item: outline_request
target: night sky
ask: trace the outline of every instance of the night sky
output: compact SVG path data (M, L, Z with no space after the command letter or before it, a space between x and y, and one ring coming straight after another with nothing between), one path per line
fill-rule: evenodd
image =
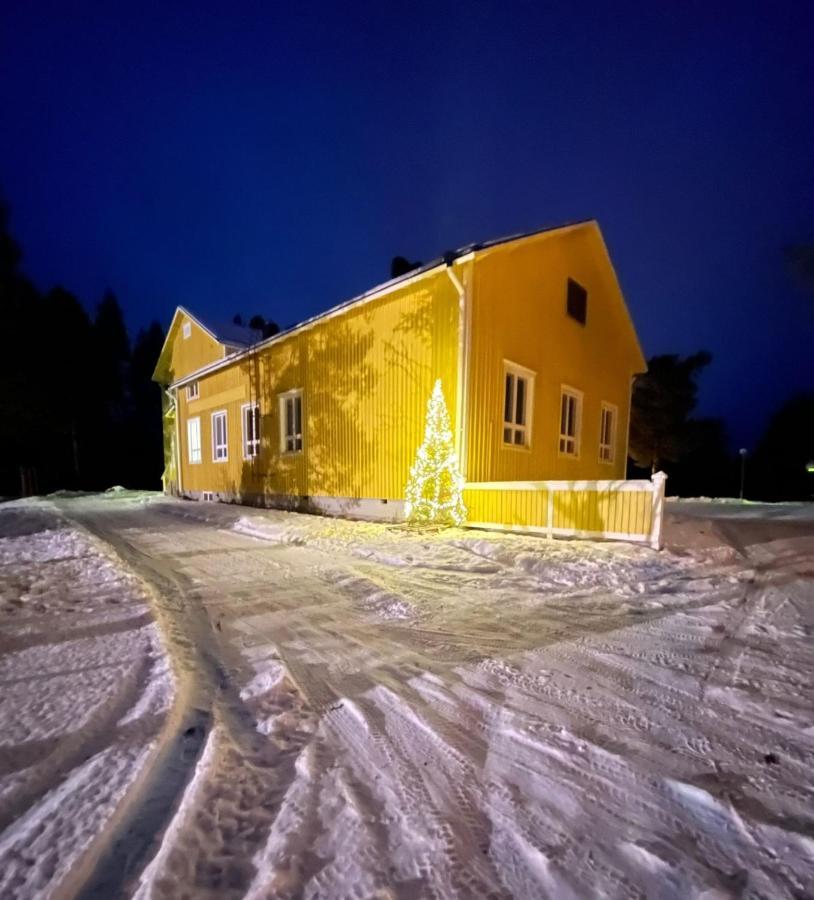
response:
M734 444L753 445L769 414L794 388L814 387L814 301L795 286L784 264L783 246L814 239L814 3L653 3L639 4L511 3L490 4L155 4L8 4L0 15L0 189L11 210L11 230L24 247L24 269L42 289L61 283L93 308L108 285L117 293L133 330L156 317L166 325L177 303L217 320L260 312L287 326L387 279L392 255L427 260L454 246L564 221L599 219L646 354L710 349L715 358L702 383L702 413L725 416Z

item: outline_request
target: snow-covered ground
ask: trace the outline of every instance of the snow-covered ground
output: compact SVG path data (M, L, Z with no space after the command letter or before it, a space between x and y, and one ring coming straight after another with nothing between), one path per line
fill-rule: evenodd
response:
M677 516L692 516L698 518L751 518L766 521L814 521L814 502L786 502L770 503L730 498L714 498L699 497L695 498L667 498L667 510Z
M0 821L0 895L4 898L48 897L72 884L82 866L90 863L112 817L149 762L173 697L173 679L140 581L124 572L110 549L70 525L49 502L31 501L0 505Z
M202 728L180 798L160 822L163 840L142 872L118 879L117 889L143 897L367 897L806 896L814 892L814 532L805 513L778 523L763 515L742 522L709 503L705 514L670 503L665 553L625 544L571 542L462 530L435 532L123 493L58 501L63 512L109 542L160 597L160 619L176 668L191 686L178 701ZM0 842L22 834L20 820L10 823Z

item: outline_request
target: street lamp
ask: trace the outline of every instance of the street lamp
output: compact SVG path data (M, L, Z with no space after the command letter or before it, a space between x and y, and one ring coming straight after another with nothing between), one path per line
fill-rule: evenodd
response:
M739 453L741 460L740 489L740 500L744 499L745 468L746 464L747 448L740 448Z

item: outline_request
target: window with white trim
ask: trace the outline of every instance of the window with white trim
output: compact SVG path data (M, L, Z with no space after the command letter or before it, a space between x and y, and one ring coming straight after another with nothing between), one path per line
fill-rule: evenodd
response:
M188 384L186 389L187 393L187 399L188 401L197 399L199 396L199 381L193 381Z
M561 455L579 456L582 409L582 393L572 388L562 386L561 393L560 427L559 440L559 451Z
M260 409L257 403L251 403L242 405L242 433L243 455L243 459L250 459L258 456L260 449Z
M188 459L190 464L202 463L200 418L196 417L187 420L187 429Z
M225 410L212 413L211 421L212 431L212 457L214 462L226 461L228 457L227 414Z
M518 447L529 447L531 440L531 424L535 373L533 371L504 360L503 429L503 445Z
M599 461L611 464L614 460L614 452L616 435L617 407L603 401L601 405L599 445Z
M184 321L182 328L182 335L184 340L190 338L191 334L191 323L188 321Z
M295 453L303 450L302 400L302 389L297 389L279 395L280 431L280 447L282 453Z

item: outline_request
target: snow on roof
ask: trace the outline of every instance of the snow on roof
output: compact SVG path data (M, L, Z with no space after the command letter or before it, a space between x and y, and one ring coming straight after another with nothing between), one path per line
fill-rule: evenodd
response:
M210 321L195 314L194 317L209 331L214 335L219 342L232 346L243 347L248 347L263 339L262 331L230 322Z

